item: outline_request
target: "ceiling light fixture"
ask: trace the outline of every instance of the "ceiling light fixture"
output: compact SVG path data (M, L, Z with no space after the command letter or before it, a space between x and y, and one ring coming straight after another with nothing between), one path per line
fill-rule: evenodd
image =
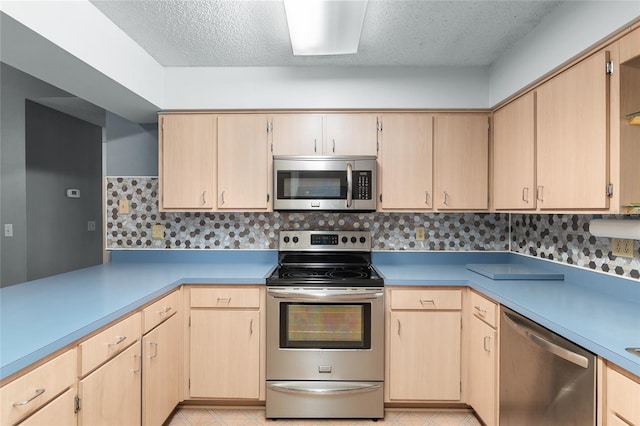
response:
M294 55L330 55L353 54L357 53L360 36L367 4L367 0L284 0L285 11Z

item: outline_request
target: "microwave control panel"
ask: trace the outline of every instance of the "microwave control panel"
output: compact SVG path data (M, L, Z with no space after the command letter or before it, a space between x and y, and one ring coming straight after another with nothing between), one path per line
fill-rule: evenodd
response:
M372 200L372 187L371 183L372 175L371 171L353 171L353 199L360 200Z

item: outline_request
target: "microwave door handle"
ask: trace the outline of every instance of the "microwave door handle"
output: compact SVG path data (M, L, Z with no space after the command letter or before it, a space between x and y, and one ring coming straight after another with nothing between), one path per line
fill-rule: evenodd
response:
M347 202L346 206L347 208L351 208L352 204L353 184L352 171L352 167L351 163L347 163Z

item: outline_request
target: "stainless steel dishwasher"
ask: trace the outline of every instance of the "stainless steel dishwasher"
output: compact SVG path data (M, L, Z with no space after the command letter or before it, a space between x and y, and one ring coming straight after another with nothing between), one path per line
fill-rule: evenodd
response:
M500 337L500 402L499 417L501 426L592 426L596 424L596 375L595 358L593 354L524 317L502 306L501 310Z

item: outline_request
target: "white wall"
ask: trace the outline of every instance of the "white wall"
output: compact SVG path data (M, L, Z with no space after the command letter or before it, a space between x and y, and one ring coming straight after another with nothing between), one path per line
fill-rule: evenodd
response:
M596 43L640 16L640 1L634 0L625 1L568 1L560 6L543 20L528 36L521 40L492 64L490 74L490 94L489 105L493 106Z
M106 168L105 175L110 176L158 176L158 130L156 124L144 125L136 124L108 111L106 118Z
M2 1L0 17L1 40L0 59L11 66L108 110L116 112L136 122L155 121L155 113L161 106L163 94L163 67L87 0L70 1Z
M257 108L486 108L488 97L488 69L483 67L457 68L401 68L389 67L367 68L331 68L305 67L287 68L269 67L239 68L235 67L215 68L175 68L165 68L165 88L164 109L210 108L214 109Z

